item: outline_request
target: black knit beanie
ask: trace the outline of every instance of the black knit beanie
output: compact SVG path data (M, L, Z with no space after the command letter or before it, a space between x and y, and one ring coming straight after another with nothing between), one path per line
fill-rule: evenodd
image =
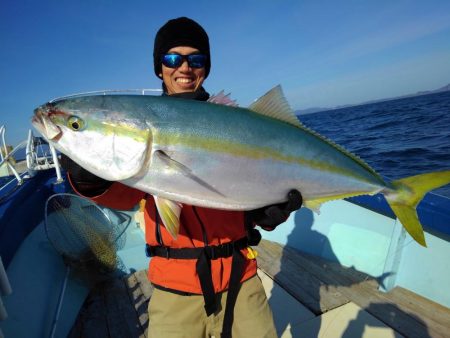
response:
M207 77L210 71L211 62L210 61L210 49L208 36L205 30L196 22L186 17L181 17L179 18L170 20L160 28L155 37L153 54L154 62L154 69L156 76L160 77L162 67L161 56L168 52L171 48L181 46L187 46L195 48L208 57L205 66L205 78Z

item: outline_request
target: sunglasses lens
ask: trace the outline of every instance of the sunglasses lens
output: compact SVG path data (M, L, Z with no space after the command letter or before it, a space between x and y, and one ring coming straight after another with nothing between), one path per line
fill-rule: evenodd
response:
M173 68L179 67L182 63L183 58L181 55L175 54L167 54L163 56L162 61L162 62L166 67Z
M200 54L193 54L187 56L188 62L190 67L195 68L202 68L205 66L206 62L206 55Z
M167 67L172 68L176 68L180 66L186 58L188 62L189 67L196 68L202 68L206 65L207 56L203 54L193 54L185 56L184 55L174 54L165 54L162 58L162 63Z

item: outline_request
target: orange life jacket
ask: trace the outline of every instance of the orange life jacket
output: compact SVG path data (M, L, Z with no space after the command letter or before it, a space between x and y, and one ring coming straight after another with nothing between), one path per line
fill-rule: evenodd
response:
M130 209L137 205L141 199L146 198L146 202L144 214L145 222L145 235L147 244L151 246L163 246L171 248L201 248L205 246L205 241L210 247L237 241L247 235L244 223L244 213L240 211L228 211L183 205L180 217L180 233L175 241L158 219L155 203L153 197L138 190L115 182L106 192L91 199L97 203L107 207L125 210ZM178 259L162 257L153 257L150 262L148 273L149 280L155 285L166 289L197 294L203 294L196 268L196 259ZM232 260L232 256L211 260L211 275L215 294L229 288ZM256 260L248 257L248 249L244 248L240 251L246 259L241 278L242 282L254 276L257 269Z

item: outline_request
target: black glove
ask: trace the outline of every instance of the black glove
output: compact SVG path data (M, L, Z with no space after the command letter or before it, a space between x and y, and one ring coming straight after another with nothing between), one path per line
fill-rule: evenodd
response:
M286 221L292 211L299 210L303 202L301 193L297 190L293 189L288 194L288 201L283 203L267 206L254 210L246 211L246 220L249 220L263 228L264 230L271 231L275 229L278 225Z
M81 194L88 197L98 196L107 190L111 186L113 182L105 180L91 173L83 168L77 164L71 159L62 153L60 161L61 166L70 176L71 181L75 189Z

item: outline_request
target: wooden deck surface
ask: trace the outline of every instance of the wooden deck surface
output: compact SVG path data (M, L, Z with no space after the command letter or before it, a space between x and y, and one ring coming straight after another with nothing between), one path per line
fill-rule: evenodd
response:
M277 243L263 240L257 248L259 254L258 259L260 269L273 279L291 295L317 316L347 303L351 301L405 337L420 338L450 337L450 309L428 300L398 286L388 293L378 292L378 281L351 268L345 268L337 263L331 263L323 259L301 253L289 247L285 247ZM147 306L152 292L152 285L147 281L146 271L142 270L121 278L117 278L97 285L89 295L69 336L70 338L135 337L145 337L148 324Z
M337 263L333 263L317 257L301 253L289 247L273 242L263 240L258 247L259 256L258 257L259 267L270 276L289 293L313 312L318 315L351 301L399 333L406 337L426 338L431 337L450 337L450 309L438 304L400 287L396 287L388 293L378 291L378 281L351 268L346 268Z

